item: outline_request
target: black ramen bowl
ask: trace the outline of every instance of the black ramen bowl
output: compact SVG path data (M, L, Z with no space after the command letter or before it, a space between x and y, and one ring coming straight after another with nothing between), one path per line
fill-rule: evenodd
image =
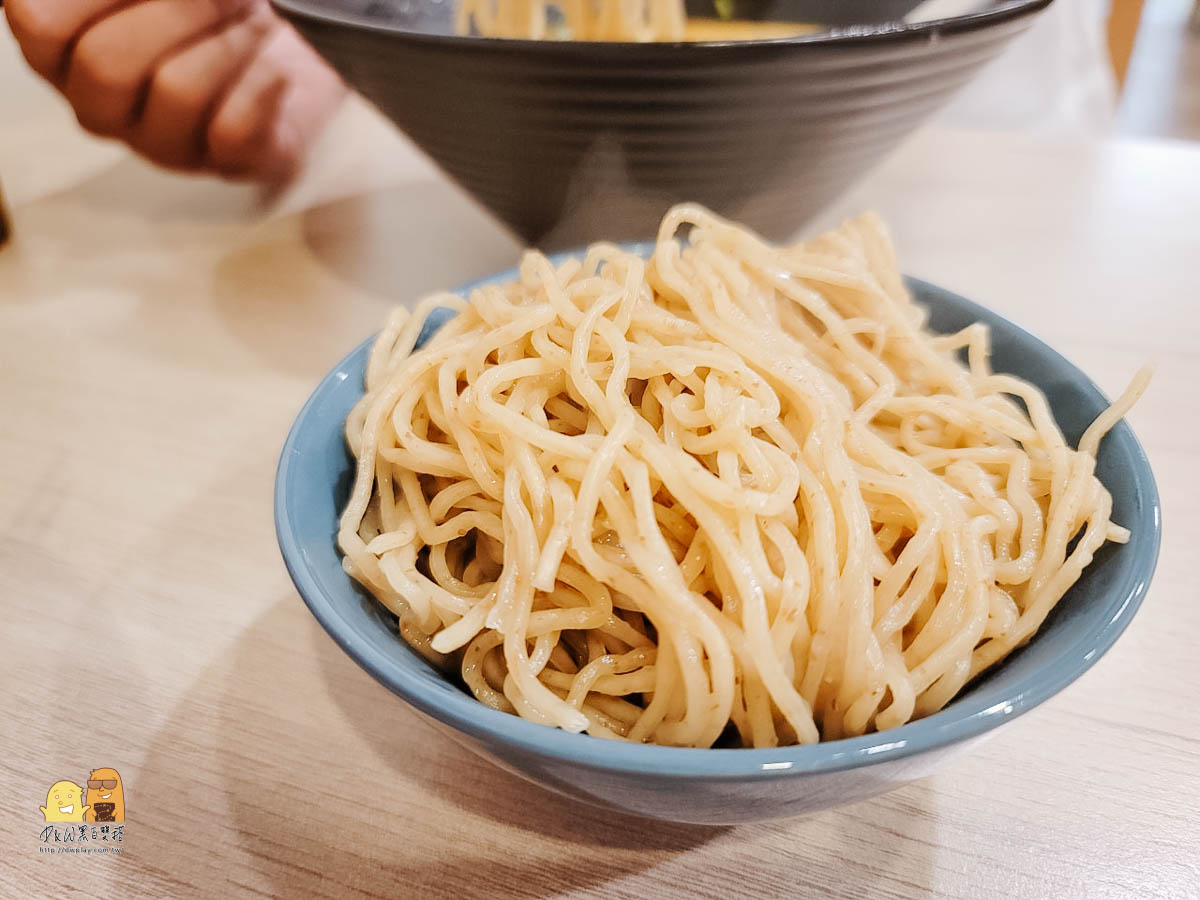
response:
M766 40L677 43L600 43L516 40L454 35L454 0L273 0L274 5L353 86L405 131L443 169L526 241L548 247L647 237L670 203L696 200L777 240L787 237L835 198L948 98L1052 0L961 0L952 18L924 18L948 7L913 0L686 0L689 17L814 24L820 28L800 36Z

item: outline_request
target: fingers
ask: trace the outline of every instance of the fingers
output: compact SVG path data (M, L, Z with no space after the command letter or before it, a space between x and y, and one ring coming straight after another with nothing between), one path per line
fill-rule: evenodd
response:
M262 46L250 67L241 76L216 111L207 132L208 166L226 175L267 180L283 180L295 170L306 148L345 91L340 81L290 27L280 23Z
M130 136L130 144L156 162L170 167L188 169L197 168L204 162L206 154L206 132L210 118L223 98L250 64L276 22L266 7L256 7L246 18L229 23L161 63L151 77L141 116Z
M280 42L278 49L284 68L291 73L290 80L294 89L285 96L282 112L283 118L294 126L301 141L306 145L314 140L346 93L346 87L339 77L307 42L289 26L285 26L286 35Z
M152 76L159 64L180 48L201 39L230 17L231 13L215 0L145 0L113 12L86 30L71 53L64 85L64 92L85 128L102 135L122 135L139 112Z
M57 85L61 84L65 72L67 55L76 37L88 23L125 4L129 0L8 0L5 9L10 27L31 67L44 77Z
M282 147L277 125L284 95L288 87L285 75L274 61L273 47L280 39L283 28L274 28L253 61L223 99L212 118L206 132L207 164L225 175L248 177L268 177L286 165L286 148Z
M212 170L227 175L273 180L287 178L345 91L339 79L293 29L272 13L265 0L7 0L6 13L25 54L35 69L63 89L82 125L93 132L122 139L155 161L175 168Z

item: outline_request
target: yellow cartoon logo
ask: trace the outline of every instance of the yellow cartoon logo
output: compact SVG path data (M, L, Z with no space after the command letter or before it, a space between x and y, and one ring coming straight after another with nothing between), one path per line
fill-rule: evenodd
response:
M91 770L85 782L86 788L70 780L57 781L48 789L45 806L39 807L46 823L40 833L39 853L118 854L123 852L125 820L125 802L123 781L116 769L104 767Z
M48 789L46 804L40 808L46 822L83 822L88 807L83 805L83 789L72 781L58 781Z
M88 811L86 815L86 822L125 822L125 808L123 787L120 776L114 768L99 768L92 771L87 782L87 791Z

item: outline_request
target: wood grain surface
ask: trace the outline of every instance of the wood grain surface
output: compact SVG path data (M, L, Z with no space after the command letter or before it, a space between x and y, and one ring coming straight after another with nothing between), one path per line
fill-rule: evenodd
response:
M827 218L872 204L890 220L908 270L990 305L1049 340L1114 393L1145 359L1158 363L1156 382L1131 418L1148 451L1163 493L1166 543L1145 608L1110 654L1080 681L938 775L881 798L805 819L736 828L682 827L618 817L561 800L479 761L428 727L345 657L312 619L292 588L275 547L270 501L276 457L292 417L324 370L380 322L389 306L512 263L517 246L372 114L352 105L329 132L304 181L282 196L155 172L117 148L79 135L66 108L20 69L5 36L0 43L0 172L11 207L14 238L0 253L0 690L0 897L222 896L413 897L1195 897L1200 887L1197 808L1200 803L1200 589L1193 564L1200 535L1200 230L1200 149L1180 144L1086 143L939 131L919 134ZM82 783L97 766L114 766L124 778L128 819L120 856L39 853L46 788L62 778Z

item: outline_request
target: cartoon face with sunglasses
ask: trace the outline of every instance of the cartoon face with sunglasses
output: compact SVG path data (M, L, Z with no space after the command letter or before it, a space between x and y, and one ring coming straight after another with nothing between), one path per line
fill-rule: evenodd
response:
M90 807L86 815L86 822L123 822L125 818L125 807L122 782L116 770L111 768L100 768L92 771L86 783L87 793L87 801Z

